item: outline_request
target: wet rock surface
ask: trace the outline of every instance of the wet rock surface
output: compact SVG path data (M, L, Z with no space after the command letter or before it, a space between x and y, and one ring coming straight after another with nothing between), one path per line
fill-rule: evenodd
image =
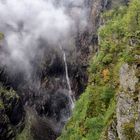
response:
M22 103L18 95L13 91L11 91L5 90L1 88L0 93L0 139L3 140L10 140L14 139L17 133L21 132L24 127L25 112L24 111Z

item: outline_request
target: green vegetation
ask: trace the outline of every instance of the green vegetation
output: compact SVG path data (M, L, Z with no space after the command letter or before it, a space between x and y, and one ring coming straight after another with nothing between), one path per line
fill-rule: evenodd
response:
M9 96L9 98L11 98L15 96L16 98L20 98L19 97L13 89L8 90L2 86L0 84L0 97L3 93L5 96Z
M125 134L127 139L130 140L132 140L133 137L133 140L140 140L140 133L137 133L135 130L135 125L134 121L136 120L132 120L129 122L124 124L123 127L124 134Z
M26 125L22 132L21 133L17 135L15 140L33 140L33 139L31 135L30 126L28 125ZM30 123L28 122L26 122L26 124Z
M62 134L57 140L101 140L101 137L107 137L102 135L106 135L106 130L115 117L115 110L116 106L115 95L119 88L119 70L121 65L126 62L130 64L135 63L140 63L136 57L140 52L140 0L132 0L128 7L123 7L117 8L113 10L108 11L101 16L105 20L106 24L99 29L100 42L99 46L100 50L97 55L92 58L90 62L89 73L89 82L87 87L85 91L81 96L79 100L77 101L76 106L71 119L65 127ZM125 131L131 131L133 126L133 125L129 124L130 127ZM127 125L123 127L129 127Z
M5 88L1 87L0 88L0 97L2 97L0 100L0 109L2 109L2 108L7 110L8 111L12 109L12 101L16 99L17 99L17 103L19 99L19 97L14 90L10 89L12 90L6 90ZM3 104L2 98L4 98L4 102Z
M0 31L0 40L4 38L4 36Z

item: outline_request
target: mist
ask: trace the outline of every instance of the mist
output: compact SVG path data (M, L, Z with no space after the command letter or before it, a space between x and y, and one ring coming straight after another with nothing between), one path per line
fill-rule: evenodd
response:
M44 40L45 43L41 47L47 48L49 44L49 46L59 47L58 46L59 41L63 42L65 47L70 47L67 42L75 34L77 26L80 26L81 30L86 27L87 23L86 19L86 15L87 9L82 7L84 0L80 0L76 1L72 0L67 1L65 0L60 1L54 0L53 1L49 0L21 0L23 1L15 0L0 0L0 32L3 32L5 37L1 44L3 50L0 54L0 63L7 66L10 72L19 71L23 71L26 75L30 77L33 67L31 63L37 55L41 57L43 55L43 51L41 52L40 46L41 42L39 41Z

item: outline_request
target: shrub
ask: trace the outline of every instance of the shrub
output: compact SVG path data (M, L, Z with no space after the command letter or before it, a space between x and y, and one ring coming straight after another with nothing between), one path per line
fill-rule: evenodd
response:
M103 58L102 62L105 64L108 64L112 62L113 58L113 54L108 54Z

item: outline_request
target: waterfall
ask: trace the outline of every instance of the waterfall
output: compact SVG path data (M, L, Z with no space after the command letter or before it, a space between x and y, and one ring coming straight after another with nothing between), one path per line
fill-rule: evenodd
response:
M69 95L68 94L70 101L72 110L74 107L74 100L73 93L72 93L70 81L68 71L68 67L67 63L66 56L65 52L61 44L59 44L60 50L62 51L64 63L65 65L65 70L67 85L68 85Z

